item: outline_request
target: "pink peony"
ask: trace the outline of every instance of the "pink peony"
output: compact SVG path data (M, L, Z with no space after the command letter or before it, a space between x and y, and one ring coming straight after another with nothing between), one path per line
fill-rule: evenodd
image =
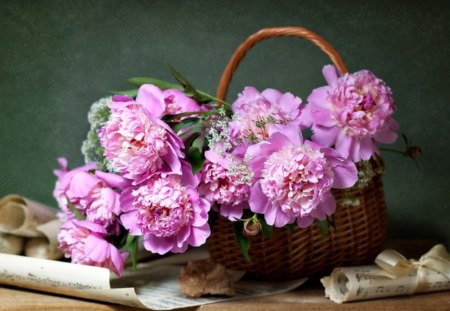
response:
M66 258L71 257L73 263L103 267L108 268L119 276L123 273L124 263L129 253L120 252L116 247L105 240L107 233L105 229L100 225L86 221L72 220L62 225L58 235L58 240L60 244L60 248Z
M99 136L101 143L105 150L105 154L113 169L121 173L123 177L133 180L135 185L159 172L172 172L176 174L181 174L181 167L180 160L183 156L182 151L183 143L170 127L159 118L164 112L166 108L162 91L152 85L143 85L139 90L136 102L125 96L117 96L113 98L113 102L110 106L111 110L110 118L99 131Z
M175 89L168 89L163 91L165 106L166 107L164 113L173 115L187 112L191 112L200 111L201 109L199 105L196 101L189 97L185 95L182 91Z
M392 117L395 107L390 88L372 73L366 70L338 77L335 67L328 65L323 68L324 76L329 85L315 89L308 98L306 112L302 117L305 124L312 122L313 135L312 139L320 144L327 146L335 145L336 150L343 156L353 161L368 160L373 154L378 152L376 143L393 143L397 137L398 124Z
M128 185L128 181L117 175L93 170L90 165L77 168L71 171L67 171L67 163L64 158L61 163L63 164L63 170L66 170L64 174L58 174L61 176L58 181L54 192L63 212L60 216L64 222L69 219L73 219L74 215L68 206L68 202L84 216L85 216L87 221L93 222L101 225L109 229L115 233L119 231L118 217L121 211L119 199L121 190Z
M94 162L91 162L85 165L69 170L68 163L66 159L61 157L62 158L58 158L58 162L61 168L54 170L54 174L58 177L53 191L53 195L62 211L58 213L58 217L63 221L73 218L73 214L70 211L67 200L67 192L70 186L72 180L75 175L80 172L86 172L90 171L95 170L96 166Z
M73 177L67 192L67 197L73 205L85 215L87 221L93 222L101 225L109 229L114 233L118 233L119 229L117 220L121 212L120 203L120 193L119 189L113 189L111 185L107 183L108 180L121 179L118 175L98 171L94 175L84 172L79 172ZM127 181L119 181L119 185L123 186Z
M233 220L242 217L243 209L249 205L247 203L250 192L251 180L251 176L250 172L246 172L246 166L243 161L229 154L227 159L218 156L214 151L206 151L205 156L206 160L200 173L200 183L198 189L200 195L210 202L220 204L219 212L223 216Z
M256 181L252 188L249 201L250 209L256 213L264 214L267 224L279 227L295 222L302 228L309 226L316 219L324 219L335 211L336 204L330 192L331 188L349 188L357 181L357 170L354 163L341 157L333 149L320 146L310 141L303 141L300 135L298 127L288 126L272 126L269 130L270 136L268 140L249 147L247 153L250 158L250 166L255 173L254 177Z
M268 138L268 126L275 124L300 124L300 115L303 108L300 98L288 93L283 94L276 90L272 89L267 89L260 93L254 87L246 87L233 104L232 108L234 113L233 118L229 125L230 137L235 146L247 142L252 144Z
M177 253L186 251L188 246L198 246L203 245L210 234L210 229L207 222L210 206L207 201L199 197L196 187L199 181L192 175L191 167L183 162L183 175L167 174L155 175L138 186L131 187L123 192L121 198L124 213L121 217L122 224L129 230L131 235L144 235L144 248L155 253L164 254L170 251Z

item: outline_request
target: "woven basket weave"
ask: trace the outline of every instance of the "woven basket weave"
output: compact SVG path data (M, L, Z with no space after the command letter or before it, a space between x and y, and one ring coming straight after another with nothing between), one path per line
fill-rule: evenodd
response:
M232 223L221 216L215 223L208 245L212 259L230 269L243 270L255 278L270 280L283 280L320 274L327 273L337 266L350 265L359 265L371 262L382 249L386 237L387 227L387 216L381 177L384 168L380 158L370 160L373 175L368 183L364 185L359 184L350 189L342 190L332 190L337 203L336 211L334 215L336 230L331 230L327 236L323 238L315 224L303 230L297 227L294 231L284 228L274 228L272 239L265 239L262 234L250 238L251 247L249 253L253 262L246 261L238 248ZM344 74L347 70L341 58L331 45L318 35L309 30L302 27L279 27L263 29L251 36L241 44L230 60L222 75L217 92L217 98L225 99L229 84L236 68L247 52L257 43L268 38L290 36L305 39L312 42L328 55L340 72Z

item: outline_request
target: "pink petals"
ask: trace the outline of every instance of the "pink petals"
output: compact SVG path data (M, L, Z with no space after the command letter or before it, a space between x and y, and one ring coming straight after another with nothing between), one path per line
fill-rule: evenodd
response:
M180 162L179 158L183 156L181 152L183 144L176 134L159 118L165 110L164 96L161 90L152 85L145 85L140 88L136 101L115 101L114 97L111 107L111 117L99 131L100 142L105 150L105 155L114 170L118 171L124 177L131 180L136 184L150 177L160 171L180 173Z
M191 185L183 183L180 175L171 174L166 176L160 175L155 175L140 186L131 188L123 193L122 200L125 204L124 208L125 212L121 217L124 227L137 235L144 235L144 247L149 251L161 254L169 252L184 252L188 246L200 246L205 242L210 233L209 226L207 222L210 205L207 201L199 196L197 190Z
M309 97L305 115L309 116L312 127L314 133L313 140L328 146L336 145L336 149L342 156L347 157L353 161L368 160L373 154L378 152L376 143L392 143L397 139L398 124L392 119L392 115L395 110L395 106L390 88L372 73L366 70L338 77L336 70L332 65L324 66L323 72L328 85L315 89Z
M253 185L249 201L252 212L264 214L267 224L281 227L296 221L301 227L311 223L313 218L325 219L326 215L331 215L335 208L335 203L330 201L330 190L334 187L351 187L357 180L357 171L355 165L351 161L343 159L335 152L329 148L325 148L309 141L302 142L299 138L300 134L298 130L296 138L289 138L279 127L278 131L274 131L267 141L258 143L255 147L260 146L258 154L250 160L250 165L255 171L255 175L260 176L259 180Z
M71 257L73 263L104 267L109 269L120 276L123 272L124 263L129 254L121 252L114 246L105 240L107 233L105 229L100 225L85 221L73 220L63 224L58 235L58 240L60 244L60 248L66 257Z
M136 99L121 95L114 96L103 105L98 125L93 132L92 146L101 156L102 171L92 163L70 170L64 157L58 160L61 168L53 172L58 177L53 194L62 210L59 214L64 223L58 236L61 250L76 263L105 267L121 275L128 253L118 250L126 242L140 240L146 250L160 254L185 252L189 246L196 247L205 243L211 232L208 222L208 214L211 208L231 221L249 221L249 217L259 223L263 218L268 225L279 227L294 223L303 228L310 226L316 219L323 220L335 212L337 206L330 190L351 188L358 180L358 172L354 162L370 159L378 151L377 143L392 143L397 139L398 124L392 117L395 107L390 88L367 69L340 77L334 66L324 66L323 73L328 84L311 91L306 107L298 96L273 89L267 89L261 92L252 87L245 87L232 106L214 107L215 100L202 93L189 97L179 89L161 89L154 85L144 84L138 90ZM308 128L313 132L312 140L303 139L301 131Z

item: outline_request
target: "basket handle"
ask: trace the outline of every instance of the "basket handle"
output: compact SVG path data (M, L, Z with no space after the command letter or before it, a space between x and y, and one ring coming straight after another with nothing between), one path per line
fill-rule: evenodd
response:
M217 90L216 96L218 99L225 100L232 77L239 64L250 49L257 43L266 39L277 37L296 37L304 39L311 42L317 46L330 57L331 60L338 69L342 75L348 72L348 71L341 57L327 41L317 34L303 27L275 27L273 28L265 28L260 30L249 37L240 45L232 56L222 74Z

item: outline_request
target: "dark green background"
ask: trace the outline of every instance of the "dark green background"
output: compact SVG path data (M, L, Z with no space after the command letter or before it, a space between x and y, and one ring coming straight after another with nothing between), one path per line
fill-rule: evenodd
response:
M236 47L249 35L263 27L298 25L310 28L329 40L340 53L351 71L370 69L393 88L398 110L395 115L403 131L424 151L418 170L412 161L396 155L384 154L386 169L384 180L389 212L390 238L432 238L450 244L449 166L450 98L450 6L448 1L205 1L0 1L0 175L0 196L16 193L56 206L51 194L55 180L52 172L59 156L66 156L73 167L84 162L79 149L88 129L86 117L90 104L114 90L127 88L126 79L133 76L148 75L164 79L171 79L165 63L170 63L187 76L200 89L214 93L222 70ZM291 38L264 41L251 51L236 74L230 93L230 101L245 85L253 85L261 89L269 87L292 92L305 100L311 89L324 84L320 69L328 62L327 57L309 43ZM395 146L404 147L400 141Z

